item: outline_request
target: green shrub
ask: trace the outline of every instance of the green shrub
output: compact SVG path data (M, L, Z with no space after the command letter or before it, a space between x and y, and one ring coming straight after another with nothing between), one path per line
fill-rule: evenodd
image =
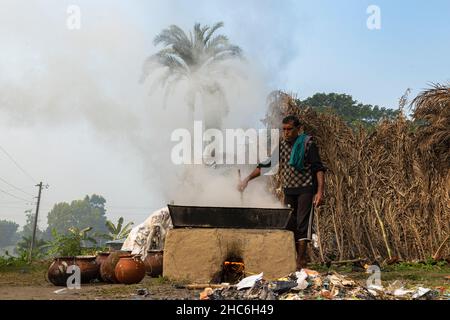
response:
M96 245L96 240L89 236L88 233L93 229L90 227L81 230L72 226L67 234L62 234L58 233L55 228L52 231L53 241L50 242L50 248L49 253L53 255L64 256L73 256L82 255L86 250L83 246L83 242L90 242Z

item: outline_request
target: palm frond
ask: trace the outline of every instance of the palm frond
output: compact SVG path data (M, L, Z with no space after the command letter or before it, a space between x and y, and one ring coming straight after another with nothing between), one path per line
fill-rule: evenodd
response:
M192 39L189 39L182 29L175 25L171 25L168 29L164 29L160 34L155 37L154 42L155 45L161 44L161 43L173 50L171 54L179 56L188 65L194 62L194 58L192 55L192 50L193 46Z
M214 25L214 26L210 28L204 39L204 44L206 45L211 38L215 31L216 31L224 26L224 24L223 22L219 22Z
M158 53L157 56L158 61L160 65L168 67L172 72L183 73L188 73L189 71L189 67L185 64L183 60L177 57L176 55L170 54L164 52L162 53Z
M155 54L147 58L143 63L141 76L139 82L143 83L156 68L161 66L159 60L159 56L167 54L168 55L176 54L176 52L172 49L174 48L164 48L159 51L158 54Z
M205 52L209 53L214 51L217 47L222 46L226 47L227 46L229 45L229 41L227 37L224 35L220 35L216 36L205 45Z
M165 93L163 104L166 105L168 98L175 88L178 82L184 79L192 79L193 77L205 79L214 78L209 81L211 82L218 73L212 71L211 65L216 64L218 67L222 61L237 58L243 58L242 51L240 47L230 44L228 38L224 35L215 35L216 31L224 26L223 22L218 22L211 27L207 25L202 26L197 22L190 33L186 33L176 25L172 25L162 31L153 39L156 46L161 44L165 47L147 59L144 64L141 78L141 82L147 78L156 68L163 67L167 68L161 76L154 80L151 87L155 89L157 81L164 86ZM191 88L186 96L187 102L190 109L193 112L195 108L196 93L201 91L202 84L195 84L196 88ZM214 87L218 82L214 82Z
M165 29L159 34L155 37L154 41L154 45L158 45L162 43L166 46L170 46L179 43L189 46L191 44L190 43L189 39L185 33L182 29L175 25L171 25L169 28Z

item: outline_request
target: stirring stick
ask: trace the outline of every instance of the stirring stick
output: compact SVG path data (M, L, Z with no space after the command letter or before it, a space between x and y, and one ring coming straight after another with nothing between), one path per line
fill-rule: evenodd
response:
M243 191L240 191L240 194L241 206L243 206ZM241 172L239 168L238 171L239 183L241 183L242 182L241 177Z

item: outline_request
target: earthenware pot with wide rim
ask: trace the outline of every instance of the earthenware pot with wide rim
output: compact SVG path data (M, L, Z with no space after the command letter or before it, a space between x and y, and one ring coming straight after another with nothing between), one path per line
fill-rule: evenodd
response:
M163 250L147 250L147 255L144 261L144 263L146 270L147 275L151 276L152 277L158 277L162 275L163 271Z
M115 268L115 276L117 280L121 283L126 284L135 284L141 282L145 275L146 270L143 262L141 259L141 255L135 255L131 256L121 256Z
M100 275L103 281L109 283L119 283L115 275L115 268L121 257L132 257L131 253L128 251L114 251L109 254L107 258L103 261L100 267Z
M96 256L73 256L71 257L56 257L52 262L48 270L47 275L48 280L53 284L57 286L66 286L67 280L74 273L67 273L69 266L74 265L80 268L81 283L88 283L97 278L99 273L99 267L96 262Z

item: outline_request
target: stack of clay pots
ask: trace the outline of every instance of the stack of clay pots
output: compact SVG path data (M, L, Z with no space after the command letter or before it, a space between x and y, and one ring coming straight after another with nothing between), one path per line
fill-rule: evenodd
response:
M146 269L140 255L131 255L131 253L126 251L115 251L110 253L106 252L100 253L96 256L59 257L55 258L49 268L47 275L50 282L57 286L66 286L68 278L73 274L73 271L68 273L68 268L72 265L79 266L81 278L81 283L89 283L96 280L108 283L115 283L132 284L139 283L145 277Z

